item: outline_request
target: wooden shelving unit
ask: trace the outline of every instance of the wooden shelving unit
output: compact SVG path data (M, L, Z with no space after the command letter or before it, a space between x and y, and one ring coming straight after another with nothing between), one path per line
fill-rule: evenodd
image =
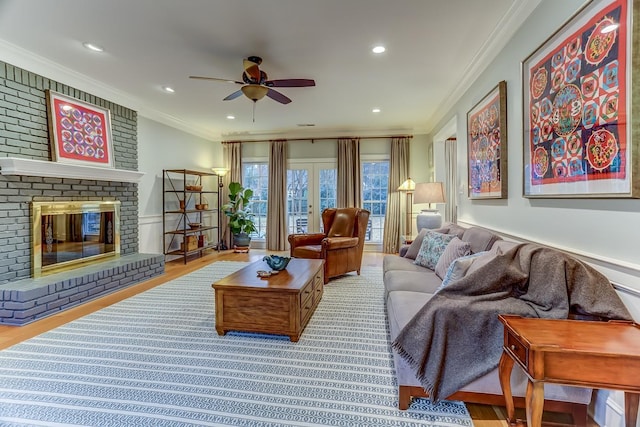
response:
M217 184L210 184L215 190L208 190L204 177L218 177L212 173L183 169L164 169L163 174L163 233L164 255L181 256L186 264L189 256L194 255L202 255L203 251L210 249L217 249L220 241L220 228L218 223L219 201ZM196 209L195 205L202 205L208 203L208 209ZM200 190L186 189L192 186L200 186ZM197 227L193 227L189 224L201 224ZM181 207L180 201L184 201L184 208ZM207 238L212 230L211 237Z

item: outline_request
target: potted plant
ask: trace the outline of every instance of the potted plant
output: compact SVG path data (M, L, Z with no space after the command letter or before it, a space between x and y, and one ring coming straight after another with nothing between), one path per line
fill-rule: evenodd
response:
M252 238L248 235L257 230L253 221L254 215L249 207L251 198L253 195L253 190L247 188L243 188L241 184L237 182L231 182L229 185L229 201L222 206L225 215L229 218L229 222L228 226L233 236L233 244L237 247L248 247Z

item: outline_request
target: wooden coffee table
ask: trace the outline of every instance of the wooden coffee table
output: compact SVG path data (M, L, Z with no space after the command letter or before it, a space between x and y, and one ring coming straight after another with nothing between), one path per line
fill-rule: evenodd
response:
M292 258L286 269L267 278L258 277L256 271L261 270L270 270L265 261L257 261L212 284L215 294L216 330L220 336L231 330L288 335L291 341L296 343L322 297L324 280L323 273L324 260Z

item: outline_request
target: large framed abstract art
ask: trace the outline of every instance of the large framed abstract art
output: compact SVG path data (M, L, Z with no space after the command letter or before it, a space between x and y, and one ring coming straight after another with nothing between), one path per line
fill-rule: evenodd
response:
M640 103L639 52L632 51L639 46L639 0L592 0L584 6L522 63L523 84L524 176L524 196L551 198L611 198L640 197L640 162L637 158L640 145Z
M468 198L473 199L492 199L507 198L507 141L506 82L502 81L467 113L468 173Z
M62 163L90 166L113 168L114 164L112 143L110 110L106 109L71 98L59 93L48 90L46 93L47 99L49 130L53 160Z

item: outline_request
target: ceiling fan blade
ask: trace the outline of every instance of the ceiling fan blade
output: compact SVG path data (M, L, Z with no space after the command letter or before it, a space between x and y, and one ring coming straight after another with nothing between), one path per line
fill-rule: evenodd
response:
M291 102L292 102L292 100L281 93L269 88L268 93L267 91L267 96L274 100L283 104L287 104Z
M223 99L224 101L236 99L237 98L243 94L242 90L241 89L239 90L234 92L229 95Z
M208 80L225 82L230 83L240 84L243 85L244 83L239 81L228 79L216 78L212 77L196 76L189 76L189 78L194 79Z
M258 82L260 79L260 72L259 68L257 64L247 59L244 59L243 62L245 72L252 80L253 81Z
M265 81L264 84L270 87L306 87L315 86L315 81L311 79L280 79L278 80L273 80Z

